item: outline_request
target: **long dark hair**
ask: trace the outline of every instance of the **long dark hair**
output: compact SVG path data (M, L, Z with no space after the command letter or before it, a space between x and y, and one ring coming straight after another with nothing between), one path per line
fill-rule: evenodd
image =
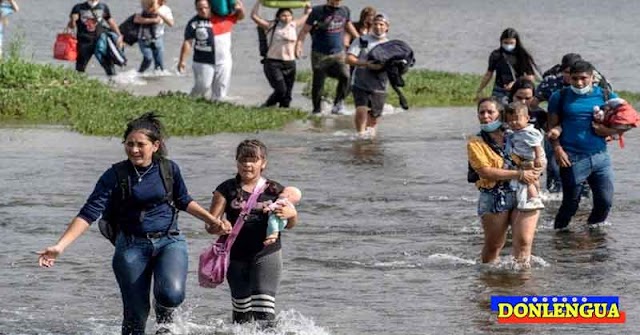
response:
M516 92L521 89L531 89L532 93L535 93L535 83L528 79L524 78L518 78L514 83L509 93L508 97L510 102L513 102L513 98Z
M127 123L127 127L123 136L123 140L126 141L127 137L133 132L138 131L143 133L148 137L151 142L159 141L159 149L153 154L153 158L157 159L166 157L168 153L165 143L165 134L163 125L159 119L160 117L156 111L150 111L145 113L139 117Z
M512 38L516 40L516 46L513 52L517 60L517 64L515 64L517 74L518 73L527 73L535 75L536 71L539 72L537 65L533 58L524 46L517 31L512 28L506 28L502 33L500 37L500 41L501 45L504 39L508 39Z

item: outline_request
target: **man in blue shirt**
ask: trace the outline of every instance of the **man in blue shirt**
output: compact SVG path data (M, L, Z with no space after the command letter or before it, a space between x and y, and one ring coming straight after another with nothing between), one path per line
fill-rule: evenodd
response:
M616 94L612 92L607 95L602 88L593 85L594 73L594 68L590 63L580 59L570 66L570 86L557 91L550 96L549 103L549 129L561 125L562 131L558 138L551 140L555 156L559 165L563 191L562 203L555 218L554 228L565 230L578 208L585 180L593 191L593 208L589 217L587 223L594 226L604 223L608 216L612 204L614 188L613 183L613 174L610 157L607 151L606 137L620 133L619 131L594 122L593 113L594 107L604 105L606 99L617 98Z
M312 52L311 56L312 68L312 90L313 114L321 113L321 100L324 88L324 83L327 76L337 79L338 83L332 111L333 114L343 114L344 100L348 92L350 75L348 67L345 62L346 55L345 50L345 30L356 39L360 36L351 22L349 8L341 5L341 0L327 0L327 5L314 6L296 42L296 57L301 58L303 46L307 34L312 33Z

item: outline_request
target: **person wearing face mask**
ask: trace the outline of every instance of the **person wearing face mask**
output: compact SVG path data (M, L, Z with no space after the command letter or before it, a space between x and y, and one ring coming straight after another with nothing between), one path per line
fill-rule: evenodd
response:
M386 92L388 79L386 71L380 71L382 65L378 64L374 64L367 60L369 51L377 45L388 41L387 35L389 28L389 22L388 18L385 14L379 13L374 17L371 32L365 35L361 36L352 43L348 51L347 63L355 67L353 78L353 82L352 91L356 108L354 123L358 138L370 138L375 137L376 128L378 119L382 114L384 105L386 100Z
M270 85L274 90L267 100L262 106L267 107L273 106L277 104L280 107L289 107L292 99L292 90L296 75L296 68L295 45L297 38L297 31L300 26L304 25L311 10L311 6L308 2L305 7L304 14L299 18L294 20L292 10L288 8L281 8L277 10L274 21L268 21L261 17L259 13L261 5L261 1L256 1L251 13L251 18L258 26L264 30L267 37L268 50L265 58L263 62L263 68Z
M104 3L99 0L88 0L85 2L76 4L72 9L67 27L69 29L76 30L77 42L77 48L76 71L80 72L84 72L89 61L94 54L96 49L96 43L101 33L109 29L117 35L117 44L119 48L123 48L123 37L119 30L118 25L112 17L109 7ZM100 63L107 75L111 76L115 75L115 68L113 62L107 57Z
M508 142L507 132L503 129L503 108L501 103L496 97L480 98L477 107L477 117L479 121L481 131L476 135L471 137L467 143L467 149L469 165L469 181L474 182L479 191L477 212L480 218L484 233L484 243L481 254L482 263L493 263L498 261L502 249L506 241L508 229L511 225L512 237L512 249L511 254L516 265L526 268L530 266L530 260L533 240L539 216L539 210L520 211L517 209L516 190L512 181L517 181L529 184L535 183L543 168L535 167L529 170L516 169L516 164L511 158L511 147Z
M593 228L605 223L612 205L614 189L611 159L607 150L606 137L621 134L621 130L606 127L601 123L594 122L593 113L595 106L603 106L607 100L619 97L613 92L609 92L594 84L594 66L585 60L578 60L572 64L569 71L570 79L570 86L557 91L551 95L548 106L549 114L549 134L556 159L560 167L560 174L562 185L562 202L554 221L554 228L562 231L567 230L569 224L578 209L585 180L593 192L593 208L587 220L588 227Z
M47 268L52 267L59 256L97 220L102 217L117 223L119 230L112 241L115 245L112 267L121 292L123 307L122 335L144 335L150 308L150 295L153 282L154 306L158 328L156 334L172 334L170 330L175 309L184 301L188 266L188 256L186 240L178 225L178 210L185 211L204 222L207 230L213 233L223 234L231 231L231 226L215 218L195 201L189 194L178 165L166 157L167 153L163 126L155 113L149 112L128 123L123 138L124 149L127 159L113 165L103 173L85 204L69 225L56 244L39 251L39 265ZM167 186L172 180L172 187Z
M476 95L476 99L480 98L484 89L495 73L495 80L492 92L492 96L498 97L504 103L506 103L506 98L514 82L519 78L526 78L534 82L537 66L533 58L524 46L517 31L512 28L507 28L502 33L500 37L501 46L490 53L488 69L482 79Z

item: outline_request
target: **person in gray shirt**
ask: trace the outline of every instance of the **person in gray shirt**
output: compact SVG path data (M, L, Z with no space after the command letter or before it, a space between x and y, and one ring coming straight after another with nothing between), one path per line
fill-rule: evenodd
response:
M358 137L363 138L370 138L375 137L375 132L378 120L382 113L386 98L386 92L388 79L386 71L382 71L382 64L374 64L367 60L368 52L379 44L389 41L386 36L389 29L389 22L388 18L385 14L379 13L374 18L371 32L354 40L348 51L347 60L348 64L355 66L353 77L352 91L356 108L354 123Z

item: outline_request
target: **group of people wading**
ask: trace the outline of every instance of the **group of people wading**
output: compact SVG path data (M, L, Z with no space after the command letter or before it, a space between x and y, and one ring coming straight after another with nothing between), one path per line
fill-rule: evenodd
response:
M593 65L574 53L564 55L560 64L545 73L543 80L537 87L533 81L539 74L536 63L524 46L517 32L510 27L500 35L500 47L490 53L488 69L479 86L477 110L480 132L469 139L467 146L469 163L469 181L474 182L480 192L477 212L480 217L485 237L482 258L483 263L496 261L506 240L508 227L513 231L512 255L516 263L529 268L532 245L540 212L545 207L540 198L539 176L547 170L547 189L551 192L562 192L562 202L555 216L554 228L561 232L566 231L586 190L590 189L593 207L587 221L587 227L591 229L599 228L605 223L612 205L614 189L611 159L607 149L607 141L613 136L620 136L637 122L626 127L615 127L605 123L593 113L612 104L626 103L615 94L608 83ZM495 72L495 80L491 97L483 98L481 94ZM538 104L548 101L547 113Z

